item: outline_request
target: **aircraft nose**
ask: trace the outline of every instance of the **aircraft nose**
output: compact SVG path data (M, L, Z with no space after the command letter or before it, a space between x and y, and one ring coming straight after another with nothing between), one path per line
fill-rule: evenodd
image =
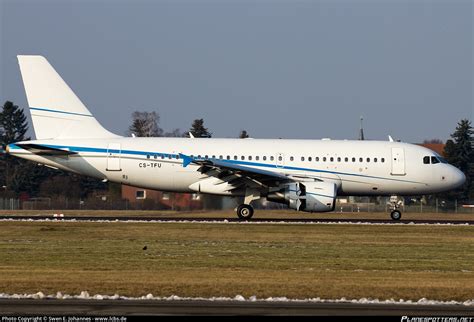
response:
M461 186L465 183L466 179L466 177L464 173L458 169L456 168L454 168L452 178L453 176L453 184L455 187L456 188Z

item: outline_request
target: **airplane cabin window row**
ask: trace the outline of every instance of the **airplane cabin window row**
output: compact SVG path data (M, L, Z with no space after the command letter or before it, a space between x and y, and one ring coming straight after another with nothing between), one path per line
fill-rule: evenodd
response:
M345 158L339 157L335 158L335 157L307 157L302 156L299 160L304 161L312 162L313 160L316 162L359 162L364 162L364 161L368 163L372 162L376 163L380 161L381 163L385 163L385 158L374 158L366 157L368 158L344 157ZM232 156L228 155L227 156L219 155L220 156L212 155L213 156L205 155L196 155L198 156L191 155L190 157L193 159L208 159L233 160L264 161L275 161L275 157L270 155L267 159L267 156L248 156L240 155L240 157L236 155ZM179 155L165 154L161 154L160 156L156 155L147 155L147 159L153 158L156 159L159 157L162 159L168 158L169 159L176 158L174 159L179 159ZM432 164L437 163L444 162L439 158L426 156L423 160L424 164L430 163L430 159ZM283 157L278 155L278 161L283 161ZM289 161L293 161L296 159L292 156L290 156Z

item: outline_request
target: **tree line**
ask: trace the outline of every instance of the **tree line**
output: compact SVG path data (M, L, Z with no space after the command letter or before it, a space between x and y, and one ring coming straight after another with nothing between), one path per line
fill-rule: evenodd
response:
M100 180L46 167L2 153L0 157L0 196L27 199L31 197L70 198L82 199L106 192L111 197L121 199L120 184L105 183ZM465 184L460 189L439 195L443 199L465 201L474 200L474 130L471 123L467 118L459 121L450 139L445 142L444 156L449 163L455 166L465 173L467 179ZM212 133L204 124L204 119L195 119L187 132L177 129L167 132L160 127L160 115L156 112L136 111L131 114L131 124L126 135L141 137L185 137L208 138L212 137ZM27 120L22 109L10 101L6 101L0 113L0 145L4 147L11 143L31 139L25 135L28 130ZM238 138L247 138L250 136L245 129L239 133ZM438 141L431 143L443 143Z
M204 119L195 119L193 122L188 132L184 132L177 128L169 132L165 132L160 126L160 115L156 112L136 111L132 113L132 122L126 135L133 135L139 137L189 137L190 133L194 138L212 138L212 133L204 125ZM240 131L239 138L247 138L250 136L245 129Z

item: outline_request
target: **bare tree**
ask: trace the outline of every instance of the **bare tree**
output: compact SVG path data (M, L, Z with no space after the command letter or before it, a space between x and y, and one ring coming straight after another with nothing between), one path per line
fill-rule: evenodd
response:
M443 144L443 141L439 139L425 139L423 142L423 144Z
M134 135L138 137L156 137L163 136L163 130L159 127L160 115L154 111L152 112L144 112L136 111L132 113L132 124L129 128L129 133Z
M182 133L180 129L177 128L171 131L172 132L167 132L162 135L165 137L184 137L185 135L185 133Z

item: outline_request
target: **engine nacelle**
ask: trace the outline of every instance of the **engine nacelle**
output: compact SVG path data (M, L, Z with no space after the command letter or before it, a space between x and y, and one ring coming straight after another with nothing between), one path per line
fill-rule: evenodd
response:
M283 185L279 191L270 193L267 196L267 200L287 204L292 209L309 212L324 212L333 211L335 207L335 200L337 192L337 187L335 183L307 181L309 182L297 182Z

